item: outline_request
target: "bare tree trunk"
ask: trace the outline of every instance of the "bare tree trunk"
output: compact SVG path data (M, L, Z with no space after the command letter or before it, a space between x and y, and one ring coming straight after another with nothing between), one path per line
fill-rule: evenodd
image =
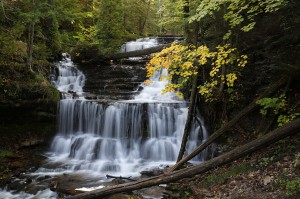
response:
M32 69L32 62L33 48L34 34L34 30L35 26L34 22L31 22L31 24L29 26L28 38L27 49L27 66L29 67L30 71L34 71Z
M212 134L204 143L199 146L192 152L178 162L172 167L168 170L168 172L172 172L180 167L185 163L194 157L202 151L211 144L225 132L230 128L236 124L240 119L257 107L256 101L262 98L267 96L275 91L286 82L287 79L288 78L284 77L282 78L272 85L262 94L256 99L249 104L248 106L243 109L232 119L222 127Z
M106 196L123 192L127 192L135 190L153 186L172 182L180 180L184 178L189 178L220 166L252 153L273 143L284 138L300 132L300 117L290 123L267 134L261 137L242 146L236 148L231 151L224 154L218 157L212 159L201 164L170 173L163 174L159 176L143 179L133 182L126 183L97 190L69 197L69 199L86 199L101 198Z
M30 71L34 71L32 69L32 63L33 47L34 38L35 24L34 20L33 18L29 25L28 29L28 33L27 50L27 66L29 67ZM35 0L33 0L31 1L32 5L32 8L35 9Z
M197 74L193 76L193 78L192 91L190 99L190 104L188 109L188 113L187 120L185 125L184 132L182 139L180 150L178 155L177 162L178 162L182 159L186 149L186 147L190 133L194 116L196 104L197 90L198 75Z

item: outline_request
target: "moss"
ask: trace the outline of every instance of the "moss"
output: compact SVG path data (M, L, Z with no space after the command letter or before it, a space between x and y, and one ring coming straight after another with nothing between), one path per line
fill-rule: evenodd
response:
M14 156L13 152L12 152L8 150L0 150L0 157L1 159L5 158L9 158Z
M227 182L228 178L235 176L241 173L255 169L250 163L244 163L230 170L218 175L212 175L208 177L207 176L206 183L208 185L218 184L222 184L226 182Z
M56 116L57 115L48 112L38 111L36 115L37 116L37 120L40 121L48 121L55 120Z
M13 102L19 100L34 100L38 101L40 100L48 102L58 102L60 98L59 93L50 83L47 78L47 73L45 72L36 73L29 71L25 64L15 63L9 65L0 65L0 100L4 102Z
M279 180L279 184L283 186L285 190L285 193L290 196L299 196L300 194L300 178L298 177L299 178L289 179L290 180L281 179Z
M296 195L294 196L300 195L300 178L295 179L290 181L287 181L285 186L286 190L286 193L289 195Z

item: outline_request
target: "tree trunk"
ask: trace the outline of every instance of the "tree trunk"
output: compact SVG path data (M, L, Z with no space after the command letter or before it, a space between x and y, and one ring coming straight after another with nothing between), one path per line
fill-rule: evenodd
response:
M29 67L30 71L34 71L32 69L32 64L33 48L34 34L34 30L35 26L34 22L31 22L29 25L28 35L27 50L27 66Z
M232 119L222 127L215 132L202 144L198 147L192 152L178 162L172 167L168 170L168 172L172 172L180 167L185 163L194 157L202 151L208 146L211 144L225 132L230 128L236 124L240 119L257 107L256 101L260 99L269 95L275 91L286 82L287 79L285 76L272 85L262 94L256 99L249 104L248 106L243 109Z
M180 150L178 155L177 162L178 162L182 159L186 149L186 144L187 144L191 129L195 111L196 104L197 90L198 75L197 74L193 76L193 81L192 90L188 112L187 120L185 125L184 132L182 139Z
M241 157L248 155L277 141L289 136L300 132L300 117L290 123L267 134L240 147L237 147L231 151L224 154L220 156L207 161L201 164L183 169L179 171L175 171L171 173L168 173L158 176L140 180L135 182L131 182L114 186L109 187L100 189L85 193L74 196L68 197L70 199L84 199L101 198L105 196L119 193L123 192L127 192L135 190L176 181L186 178L194 177L195 175L203 173L209 170L233 161Z
M32 64L33 48L34 36L35 26L35 22L33 18L32 20L28 26L29 26L28 28L27 51L27 63L26 63L30 70L30 71L34 71L32 69ZM35 0L33 0L31 1L32 7L32 9L35 10Z

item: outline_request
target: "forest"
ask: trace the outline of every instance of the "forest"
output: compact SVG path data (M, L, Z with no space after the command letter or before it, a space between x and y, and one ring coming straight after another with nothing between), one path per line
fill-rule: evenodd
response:
M54 63L62 59L62 53L69 52L73 61L82 68L100 68L104 65L121 64L125 59L116 58L122 45L126 42L146 37L173 36L183 37L184 39L165 46L160 51L147 56L147 62L144 66L147 78L145 85L153 83L150 79L157 71L168 69L168 75L163 78L169 81L162 93L174 92L179 98L189 101L187 119L176 164L157 179L143 180L140 185L130 181L126 191L126 184L117 186L115 192L107 190L84 195L72 196L76 198L95 198L142 188L170 182L167 198L222 198L226 192L228 198L238 198L239 193L246 198L275 198L296 197L300 195L300 119L300 1L293 0L118 0L0 0L0 130L3 140L0 144L0 179L6 179L17 174L14 167L5 166L12 159L18 157L17 152L26 147L16 147L18 140L42 136L49 141L56 128L57 108L61 95L49 80L49 75L55 68ZM186 148L193 121L199 113L204 119L210 137L191 153L186 154ZM209 158L212 166L190 168L187 162L212 144L216 146L214 154ZM242 185L244 180L237 180L237 174L255 184L255 177L260 176L264 188L257 188L252 196ZM243 146L256 149L244 153L240 150L249 150ZM20 171L29 166L27 161L26 166L16 167ZM260 174L257 170L264 170L269 173ZM271 145L263 151L253 152ZM179 188L178 182L182 183L183 190ZM237 164L236 159L244 157ZM1 180L1 187L7 181ZM245 192L238 193L238 187ZM236 173L224 176L231 171ZM181 180L187 177L194 180ZM261 138L266 140L258 144ZM283 171L287 175L278 175ZM221 159L214 161L214 157ZM24 157L27 152L22 152Z

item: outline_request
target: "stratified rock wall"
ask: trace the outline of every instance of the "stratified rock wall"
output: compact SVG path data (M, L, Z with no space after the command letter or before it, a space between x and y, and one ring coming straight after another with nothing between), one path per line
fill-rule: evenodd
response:
M86 99L96 99L119 100L123 100L132 99L139 91L139 86L146 78L146 70L143 64L134 65L114 64L106 65L84 65L78 66L81 71L86 75L86 80L84 88L84 92L86 92Z

